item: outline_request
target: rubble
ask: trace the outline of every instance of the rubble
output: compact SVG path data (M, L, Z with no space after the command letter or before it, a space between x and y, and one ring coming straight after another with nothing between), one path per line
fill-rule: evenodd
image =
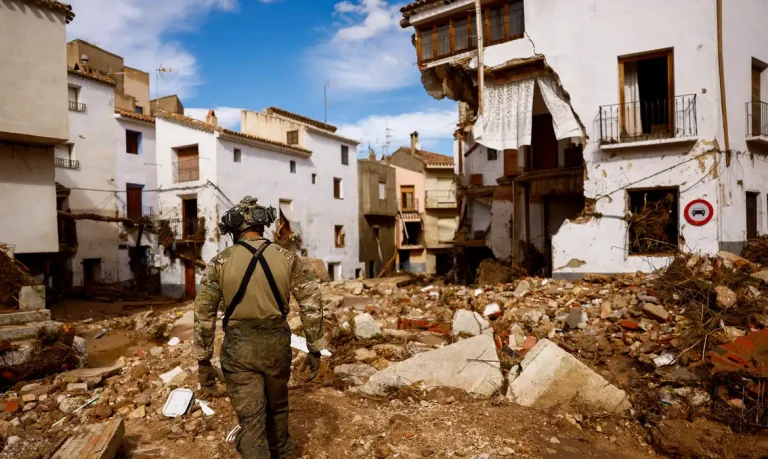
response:
M453 320L452 333L455 336L460 336L461 334L465 334L475 336L482 334L493 334L489 322L477 313L472 311L460 309L455 312Z
M369 313L363 313L355 316L354 321L355 336L359 339L369 339L381 334L381 328L374 318Z

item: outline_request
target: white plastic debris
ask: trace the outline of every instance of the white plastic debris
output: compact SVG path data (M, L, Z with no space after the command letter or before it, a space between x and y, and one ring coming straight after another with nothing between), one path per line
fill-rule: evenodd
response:
M501 313L501 309L497 303L491 303L486 306L483 313L485 317L490 317L495 315Z
M428 285L430 286L425 287L420 290L422 293L425 292L427 292L433 289L435 287L432 285Z
M164 373L159 376L161 379L165 384L169 384L175 377L183 372L182 367L178 366L168 372Z
M675 359L675 354L671 353L667 353L660 356L654 358L653 361L657 368L667 366L673 363Z
M226 442L231 444L234 440L237 433L241 430L241 427L242 426L238 425L230 431L226 438Z
M170 346L175 346L179 344L180 344L181 341L180 338L176 337L172 337L167 344Z
M215 415L215 410L211 409L208 403L204 401L197 399L196 398L195 402L201 409L204 415L209 416Z
M484 290L480 288L479 288L475 290L474 291L474 296L476 297L484 293Z
M184 415L188 413L192 404L194 397L194 393L191 389L180 388L174 390L170 393L166 402L162 410L164 416L173 418Z
M309 353L308 347L307 345L306 338L293 334L291 336L291 347L298 350L302 352ZM323 356L329 357L333 355L328 349L324 349L319 353Z

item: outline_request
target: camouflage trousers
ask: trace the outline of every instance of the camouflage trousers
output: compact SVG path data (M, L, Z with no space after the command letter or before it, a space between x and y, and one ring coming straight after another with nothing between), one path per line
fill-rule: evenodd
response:
M290 375L291 354L290 343L290 328L283 317L254 321L231 321L226 329L221 354L221 363L230 401L237 414L241 429L235 440L237 449L244 459L285 458L291 456L294 444L288 432L288 382Z

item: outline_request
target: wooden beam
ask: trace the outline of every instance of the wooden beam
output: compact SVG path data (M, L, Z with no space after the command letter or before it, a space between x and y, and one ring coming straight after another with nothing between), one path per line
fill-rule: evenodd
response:
M130 223L139 225L144 224L149 224L150 222L147 218L133 219L122 217L116 217L106 216L90 213L74 214L61 211L57 211L57 216L60 218L74 220L88 220L104 222L121 223Z

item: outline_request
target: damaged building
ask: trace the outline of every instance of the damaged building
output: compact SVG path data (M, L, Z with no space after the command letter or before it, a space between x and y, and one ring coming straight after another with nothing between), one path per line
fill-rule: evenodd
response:
M756 20L768 15L768 5L756 0L694 0L683 2L650 1L639 8L635 4L610 0L537 2L531 1L419 0L403 7L401 26L414 29L413 41L425 90L436 99L448 98L460 102L455 147L460 173L459 195L460 221L455 241L461 265L474 266L488 256L521 264L535 274L569 278L589 273L646 272L665 266L677 251L712 253L725 249L738 252L746 240L768 232L766 216L768 164L768 88L768 35Z

